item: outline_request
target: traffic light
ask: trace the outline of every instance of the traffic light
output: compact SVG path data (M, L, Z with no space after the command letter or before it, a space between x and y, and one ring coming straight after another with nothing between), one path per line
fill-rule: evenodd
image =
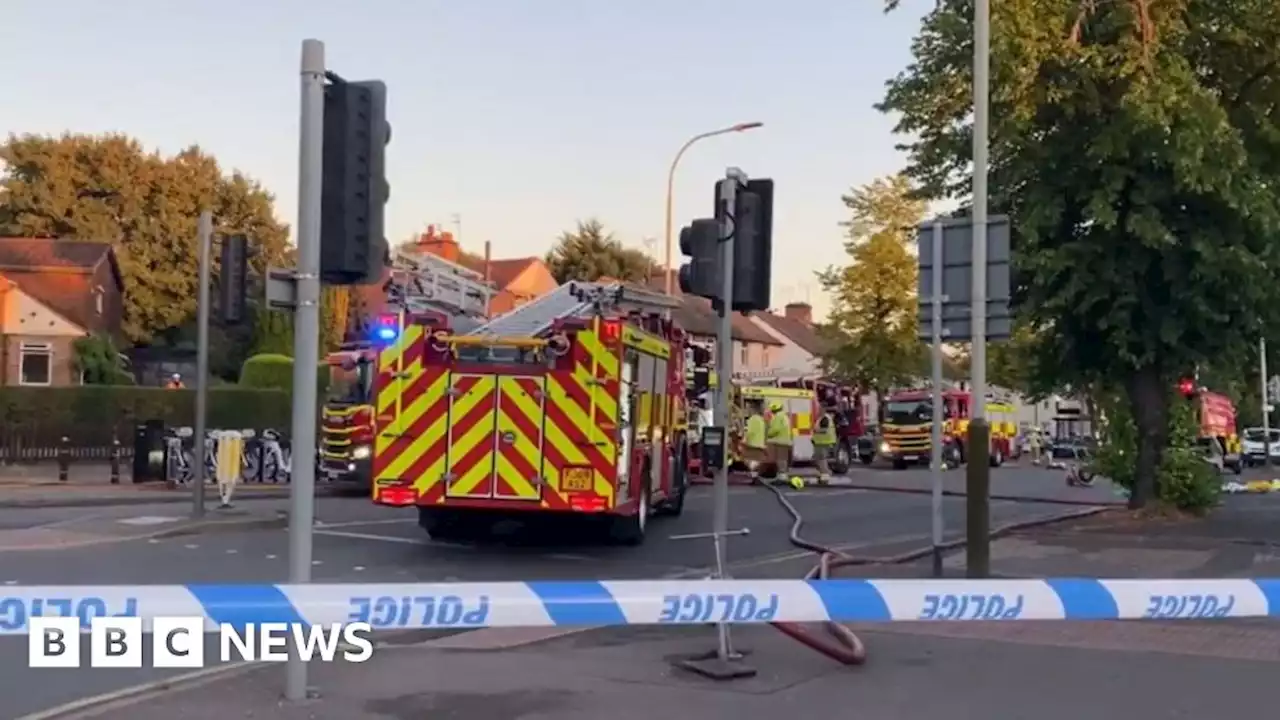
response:
M744 189L740 187L736 195L736 202L734 262L734 293L732 309L739 312L766 311L770 306L772 248L772 214L774 182L770 179L749 180Z
M722 281L720 273L720 251L719 244L720 226L716 219L702 218L681 229L679 244L681 253L690 258L689 262L680 267L678 276L680 290L684 293L703 297L714 301L720 297L722 289Z
M321 239L321 279L323 283L338 285L368 284L381 281L388 248L384 233L384 210L390 193L385 174L385 154L391 131L386 119L386 86L380 81L349 82L336 79L325 87Z
M244 235L223 237L221 251L221 260L218 283L219 291L219 306L223 323L230 325L244 321L247 290L247 267L248 241Z

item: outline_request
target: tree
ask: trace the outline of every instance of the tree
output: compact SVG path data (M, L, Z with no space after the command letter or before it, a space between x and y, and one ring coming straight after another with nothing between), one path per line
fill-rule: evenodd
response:
M651 259L642 251L626 247L603 227L601 222L594 218L577 222L575 230L562 233L545 260L557 282L563 283L575 280L592 281L605 277L643 283L648 281L653 265Z
M1009 214L1015 231L1016 313L1036 331L1036 384L1121 387L1134 419L1137 441L1131 506L1139 508L1156 495L1156 482L1171 431L1170 408L1176 378L1215 358L1236 355L1277 319L1280 289L1273 279L1278 268L1280 139L1280 6L1270 0L1171 0L1153 11L1150 0L1085 3L1074 0L1005 0L992 4L991 209ZM888 84L881 110L898 115L897 131L912 138L899 147L909 153L908 175L920 185L922 197L964 199L969 195L972 125L972 4L966 0L941 0L926 16L912 46L913 62Z
M68 134L57 138L37 135L11 136L0 148L0 157L6 165L0 179L0 236L61 237L112 243L126 284L123 329L131 341L146 342L161 331L180 325L195 313L197 293L197 217L202 209L212 210L218 234L242 234L250 237L255 252L249 263L258 272L283 259L288 247L288 228L274 217L273 196L256 182L239 173L224 175L215 159L194 146L168 158L146 152L137 141L122 135L93 136Z
M89 335L76 339L73 344L73 365L85 385L134 385L134 378L125 370L124 361L116 349L113 341L110 337L102 335Z
M827 324L836 348L824 358L830 372L859 387L874 390L881 396L889 386L905 382L927 367L925 350L918 338L917 299L917 261L908 248L925 213L925 203L912 197L909 181L902 175L878 179L841 197L852 218L842 224L848 234L844 246L850 262L843 268L831 267L817 274L821 283L832 296L833 303Z

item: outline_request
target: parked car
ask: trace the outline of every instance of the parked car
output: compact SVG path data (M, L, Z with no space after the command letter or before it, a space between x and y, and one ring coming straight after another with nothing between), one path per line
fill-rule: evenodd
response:
M1245 465L1250 467L1264 464L1269 454L1272 464L1280 464L1280 429L1273 429L1265 430L1259 427L1246 428L1242 435L1242 445L1243 461ZM1269 443L1267 439L1269 435Z

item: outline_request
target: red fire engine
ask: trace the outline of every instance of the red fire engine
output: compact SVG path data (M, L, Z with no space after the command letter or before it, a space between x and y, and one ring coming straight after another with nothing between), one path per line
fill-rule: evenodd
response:
M447 537L477 522L532 513L592 516L605 519L614 539L630 544L643 542L650 513L677 515L684 509L686 452L684 413L684 334L665 314L675 303L670 297L617 284L571 283L466 334L457 333L440 314L407 314L395 340L380 350L373 392L378 409L373 457L373 501L388 506L418 506L421 525L434 537Z

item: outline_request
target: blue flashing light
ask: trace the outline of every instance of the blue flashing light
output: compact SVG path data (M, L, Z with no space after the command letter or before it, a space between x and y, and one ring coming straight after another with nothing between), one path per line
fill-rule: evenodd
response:
M374 336L378 341L389 342L394 341L398 336L399 330L398 326L399 320L398 316L393 314L386 314L378 316L376 325L374 329Z

